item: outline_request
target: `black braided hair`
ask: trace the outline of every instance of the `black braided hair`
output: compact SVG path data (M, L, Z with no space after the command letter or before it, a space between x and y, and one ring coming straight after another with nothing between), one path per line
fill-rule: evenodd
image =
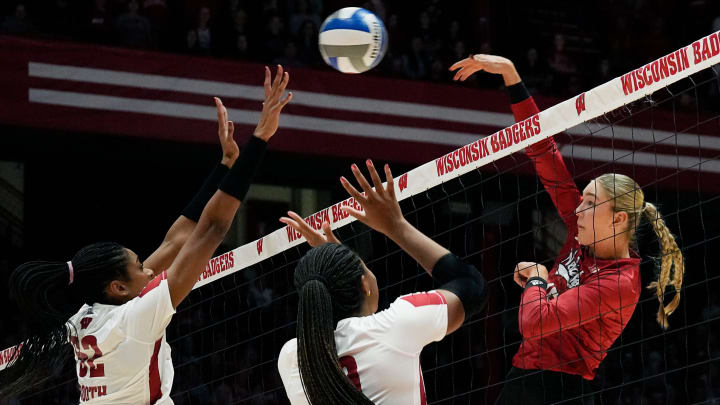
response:
M80 308L83 304L108 303L104 290L112 280L129 280L127 273L128 255L126 249L117 243L102 242L87 246L78 251L71 260L74 274L73 283L69 284L69 266L67 262L34 261L23 264L13 271L9 280L10 297L16 303L26 327L25 333L21 340L21 344L15 347L10 356L15 358L0 374L0 397L15 396L27 391L51 378L55 372L65 366L73 352L68 340L71 325L67 322Z
M366 396L351 383L340 367L334 336L335 327L339 320L355 315L359 312L363 302L363 296L361 278L365 271L361 259L349 248L340 244L324 244L307 252L297 265L294 276L294 283L299 295L297 322L297 339L298 361L302 383L309 402L314 405L342 405L373 404Z

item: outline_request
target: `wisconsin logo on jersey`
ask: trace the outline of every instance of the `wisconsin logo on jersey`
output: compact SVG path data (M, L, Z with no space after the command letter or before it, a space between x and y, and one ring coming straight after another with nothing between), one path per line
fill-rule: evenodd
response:
M566 280L567 288L572 288L577 287L580 283L580 277L582 273L580 270L580 258L578 249L572 249L566 259L559 263L556 274L562 277Z

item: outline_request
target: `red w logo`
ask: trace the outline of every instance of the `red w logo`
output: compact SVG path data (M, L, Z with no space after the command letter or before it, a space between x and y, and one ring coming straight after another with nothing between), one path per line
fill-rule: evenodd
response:
M264 238L262 238L257 241L257 250L259 256L262 252L263 248L263 242Z
M401 175L398 182L400 192L407 188L407 173Z
M582 93L581 95L577 97L576 102L576 106L577 114L580 115L582 111L586 111L585 100L585 93Z
M81 326L81 329L85 329L88 327L92 320L92 318L88 317L84 317L86 318L82 318L80 322Z

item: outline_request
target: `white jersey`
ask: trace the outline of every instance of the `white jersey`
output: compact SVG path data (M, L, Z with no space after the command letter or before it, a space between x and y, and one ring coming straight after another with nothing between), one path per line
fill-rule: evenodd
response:
M89 405L106 404L124 404L131 405L160 404L164 405L173 404L170 395L174 373L169 346L165 339L165 329L175 311L172 305L165 272L150 282L138 297L122 305L107 305L103 304L85 305L69 321L76 327L71 329L70 342L75 349L76 369L80 391L80 403Z
M338 322L335 332L335 341L341 365L352 383L377 405L426 405L424 384L419 359L421 350L429 343L440 340L446 335L448 323L447 303L440 293L432 291L425 293L418 293L400 297L386 310L370 316L347 318ZM297 359L297 341L293 338L283 346L278 361L278 368L286 391L292 405L309 405L301 382Z

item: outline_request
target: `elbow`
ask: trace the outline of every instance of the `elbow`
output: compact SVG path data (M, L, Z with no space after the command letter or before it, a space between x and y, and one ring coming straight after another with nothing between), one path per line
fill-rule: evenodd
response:
M221 219L220 218L216 219L211 219L207 224L204 232L207 236L220 241L224 239L232 224L232 220Z

